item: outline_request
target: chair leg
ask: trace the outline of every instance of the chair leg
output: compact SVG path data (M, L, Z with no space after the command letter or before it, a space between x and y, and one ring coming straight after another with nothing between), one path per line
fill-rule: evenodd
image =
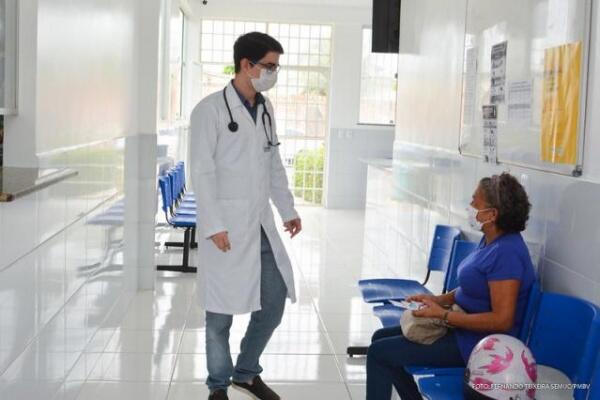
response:
M191 237L191 248L195 250L198 246L198 244L196 240L195 241L196 232L196 228L192 228ZM168 241L164 243L165 247L184 247L186 243L182 242L176 242Z
M171 242L169 241L164 243L165 247L184 247L184 242Z
M191 235L190 247L193 249L196 249L198 246L198 244L196 240L196 228L192 228Z
M158 265L156 270L163 271L168 271L188 273L193 273L197 272L197 267L189 267L189 252L191 243L190 240L191 232L190 232L192 228L186 228L184 233L183 252L183 260L181 266L169 265Z
M190 233L191 229L187 228L185 231L184 235L184 239L183 256L182 268L185 269L189 268L189 252L191 244L190 239Z
M367 356L368 346L349 346L347 349L347 353L349 357L360 356Z

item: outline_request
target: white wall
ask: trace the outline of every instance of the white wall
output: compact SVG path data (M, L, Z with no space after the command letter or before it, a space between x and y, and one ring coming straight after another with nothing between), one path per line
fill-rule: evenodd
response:
M334 33L330 101L330 133L326 140L327 155L324 204L326 208L343 209L361 209L365 207L367 184L367 165L359 159L364 158L392 158L393 127L372 125L359 125L361 69L362 63L362 28L371 24L371 7L365 7L358 22L341 22L334 25Z
M389 129L384 129L374 126L363 126L353 129L343 129L331 128L327 143L327 188L325 202L325 207L337 209L365 209L367 194L367 164L376 160L380 163L382 159L388 159L391 165L393 142L393 132Z
M12 202L0 204L0 399L54 398L55 393L73 394L96 362L81 355L86 350L102 348L115 330L111 316L123 312L139 280L140 268L144 267L146 281L154 275L153 245L154 207L142 198L155 198L156 104L157 79L156 70L158 43L154 34L158 25L159 12L140 0L20 0L19 115L8 117L5 126L5 166L69 167L79 171L78 176ZM137 239L124 244L123 207L111 224L96 222L98 217L126 193L129 200L129 236ZM136 252L146 254L145 258L135 257Z
M477 159L458 155L460 111L460 95L465 14L465 0L411 0L402 2L401 31L401 52L399 60L399 90L393 176L388 177L396 202L380 199L386 211L385 218L391 219L395 228L380 240L396 244L394 248L406 248L410 260L390 266L399 275L424 276L424 266L434 226L438 223L458 224L473 239L478 235L469 230L464 210L479 179L506 170L519 177L529 193L533 208L528 227L524 234L538 268L545 289L576 295L600 304L600 219L597 209L600 187L599 161L600 114L588 112L586 147L583 178L575 178L506 165L490 166ZM600 40L598 5L594 2L594 28L588 110L596 110L600 105Z
M248 3L235 0L209 1L205 7L199 0L193 3L194 19L209 18L243 20L272 21L294 23L318 23L333 25L332 58L329 99L330 109L329 118L330 134L326 139L327 163L325 167L325 191L324 206L332 208L362 208L364 204L366 181L366 165L358 161L358 157L374 155L388 157L392 156L393 128L389 127L362 125L358 124L360 97L361 58L362 46L362 27L371 25L371 8L370 1L359 0L350 2L331 1L315 6L313 1L306 0L277 2L263 1ZM380 151L382 144L389 149L385 152ZM371 140L364 139L372 134Z

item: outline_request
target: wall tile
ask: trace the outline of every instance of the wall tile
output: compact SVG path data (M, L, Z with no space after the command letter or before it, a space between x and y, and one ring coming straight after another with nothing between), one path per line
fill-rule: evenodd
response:
M37 215L38 220L37 239L37 243L41 243L48 239L66 226L66 205L65 182L60 182L36 193L38 206Z
M39 329L40 323L38 311L38 302L35 296L30 295L36 292L37 287L35 255L29 255L12 264L9 268L0 272L0 291L2 298L0 304L0 376L10 363L18 357Z
M2 208L2 224L0 228L3 245L2 252L0 252L0 269L4 268L35 247L36 241L38 225L37 213L38 207L38 202L36 194L34 193L8 203L0 203L0 208Z
M544 265L543 270L542 282L544 290L556 292L570 295L585 299L592 302L596 301L598 296L596 291L597 287L596 283L562 265L547 259L543 261Z
M327 174L325 196L325 203L328 208L358 208L364 206L366 193L367 171L367 165L360 158L391 158L393 138L394 134L392 129L378 129L360 128L358 129L332 129L327 142ZM351 197L353 200L340 200L344 197Z

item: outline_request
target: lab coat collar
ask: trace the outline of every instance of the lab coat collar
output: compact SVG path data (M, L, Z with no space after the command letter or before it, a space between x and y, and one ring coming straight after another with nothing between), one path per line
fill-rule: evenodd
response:
M233 81L230 81L226 88L226 96L232 110L242 107L243 108L242 112L244 116L248 118L252 125L258 126L259 124L260 118L257 118L257 122L253 119L249 112L243 104L236 90L233 85ZM263 103L263 107L266 107L265 103ZM264 99L264 97L261 98Z
M229 103L231 108L233 109L241 107L245 107L244 106L239 97L236 90L233 85L233 81L230 81L226 88L226 91L227 99Z

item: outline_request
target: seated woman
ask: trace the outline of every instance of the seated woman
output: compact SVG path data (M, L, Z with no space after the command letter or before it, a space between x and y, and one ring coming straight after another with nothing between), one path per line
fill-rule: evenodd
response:
M440 296L426 295L412 296L409 300L424 302L424 306L419 310L413 312L415 316L443 319L454 329L450 329L448 334L431 345L413 343L403 337L400 327L379 330L374 335L367 356L367 400L387 400L391 398L392 385L396 388L402 400L422 399L414 379L403 367L409 366L444 367L464 367L472 350L479 340L490 334L503 332L517 337L524 316L529 290L535 279L535 274L528 250L520 233L524 230L531 206L524 188L512 175L505 173L481 180L473 196L469 209L469 223L475 229L483 231L484 236L476 250L464 259L458 268L458 289ZM445 307L457 303L466 313L448 311Z

